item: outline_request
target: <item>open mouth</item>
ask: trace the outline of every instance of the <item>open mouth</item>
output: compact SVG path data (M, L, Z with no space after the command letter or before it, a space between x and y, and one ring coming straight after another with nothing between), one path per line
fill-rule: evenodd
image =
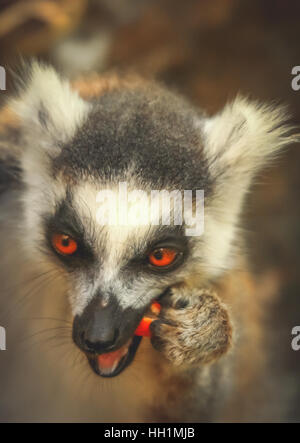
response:
M123 346L115 351L110 352L102 354L94 354L86 353L90 366L97 375L104 377L114 377L120 374L127 367L128 367L133 360L142 338L141 336L135 336Z

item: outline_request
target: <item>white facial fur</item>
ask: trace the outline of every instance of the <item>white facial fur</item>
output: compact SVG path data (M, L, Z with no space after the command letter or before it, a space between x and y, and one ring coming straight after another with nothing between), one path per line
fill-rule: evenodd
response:
M99 244L94 246L98 249L99 257L104 256L105 259L97 276L95 276L95 280L86 287L84 282L84 276L77 280L77 285L84 286L76 300L72 302L77 314L81 312L91 299L99 287L104 295L112 292L117 299L120 307L124 309L132 307L140 308L142 306L146 306L153 298L161 293L168 281L166 278L155 276L141 276L136 278L133 285L123 280L120 271L121 267L127 264L128 255L134 257L134 244L142 244L151 232L155 232L156 227L148 225L109 225L101 226L97 220L97 212L99 208L99 203L97 203L97 194L101 188L101 184L98 185L86 182L76 188L73 204L82 221L89 220L88 225L92 227L93 235L99 239ZM117 193L118 189L115 185L108 188ZM105 251L101 250L101 245L104 238L105 240ZM179 272L177 278L181 278Z

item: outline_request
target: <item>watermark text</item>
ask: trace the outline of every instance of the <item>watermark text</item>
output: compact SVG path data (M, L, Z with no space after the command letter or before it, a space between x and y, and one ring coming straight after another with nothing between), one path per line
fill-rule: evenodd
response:
M6 72L4 67L0 66L0 90L6 90Z
M181 225L185 224L185 236L199 236L203 234L204 230L204 190L186 190L182 191L176 190L152 190L148 192L143 190L128 190L126 182L120 182L118 190L105 189L100 191L97 195L96 199L98 206L96 217L97 221L100 225L121 226L130 226Z
M0 326L0 351L5 351L6 349L6 332L5 328Z
M292 80L291 85L292 89L295 91L296 91L300 90L300 66L294 66L292 69L291 74L295 76Z

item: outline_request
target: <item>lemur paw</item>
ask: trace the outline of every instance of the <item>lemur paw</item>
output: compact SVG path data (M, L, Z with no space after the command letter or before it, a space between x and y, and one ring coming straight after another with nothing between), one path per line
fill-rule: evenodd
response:
M232 330L228 313L215 292L209 289L194 289L191 291L183 287L173 288L170 293L164 301L159 318L150 325L152 336L151 341L154 348L163 353L165 357L175 365L195 365L209 363L215 360L227 352L231 344Z

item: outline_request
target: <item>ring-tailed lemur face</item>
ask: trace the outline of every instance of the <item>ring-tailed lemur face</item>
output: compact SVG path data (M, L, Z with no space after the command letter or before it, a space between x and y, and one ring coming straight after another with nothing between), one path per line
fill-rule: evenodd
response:
M24 199L26 243L31 255L38 260L47 261L62 269L69 286L68 294L74 319L73 336L75 342L89 357L93 369L102 376L115 376L131 362L140 340L133 338L135 329L152 301L158 299L174 284L185 281L201 281L219 274L232 264L232 250L238 218L243 198L255 173L273 153L292 140L285 136L286 128L282 126L281 111L251 104L240 98L214 118L206 118L183 100L155 85L134 85L109 91L90 101L83 100L50 68L33 64L25 87L19 97L11 103L21 119L24 131L24 151L22 162L26 187ZM153 190L203 190L205 202L204 233L199 237L186 235L185 224L100 224L97 216L99 208L98 191L117 189L120 183L126 183L129 190L141 190L149 193ZM104 354L111 356L103 367L96 363L95 355Z

